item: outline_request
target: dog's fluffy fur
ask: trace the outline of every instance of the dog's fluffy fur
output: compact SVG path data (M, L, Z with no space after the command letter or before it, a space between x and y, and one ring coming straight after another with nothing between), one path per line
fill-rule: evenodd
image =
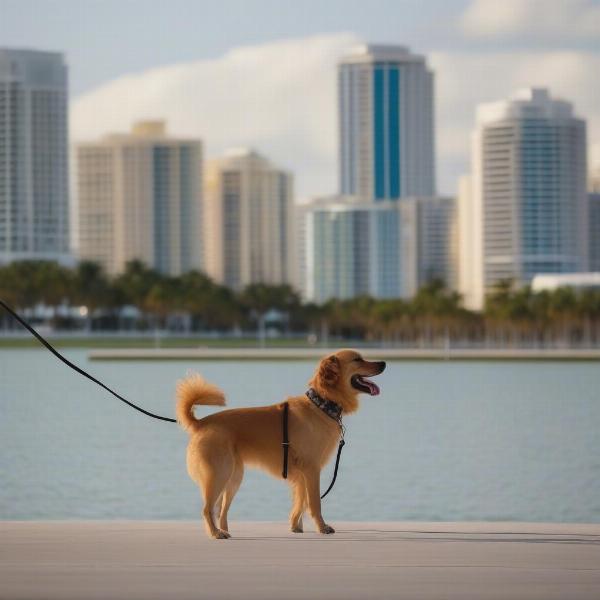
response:
M190 476L200 487L204 498L203 515L208 534L221 539L229 537L227 517L228 510L243 478L244 464L262 467L277 478L282 478L282 416L283 404L221 411L201 419L195 419L193 411L194 405L225 405L225 397L220 389L204 380L200 375L192 374L177 384L177 420L191 436L187 452L187 465ZM288 478L294 498L289 520L292 531L299 533L303 532L302 515L308 508L320 533L334 533L334 529L325 523L321 514L320 491L320 472L336 448L340 433L338 424L317 407L304 395L289 397L289 433L290 441ZM357 351L343 350L321 360L310 384L320 396L340 405L345 415L358 409L358 393L378 393L378 387L362 379L362 387L356 384L356 380L383 372L386 363L365 361ZM217 527L213 513L218 504L220 508Z

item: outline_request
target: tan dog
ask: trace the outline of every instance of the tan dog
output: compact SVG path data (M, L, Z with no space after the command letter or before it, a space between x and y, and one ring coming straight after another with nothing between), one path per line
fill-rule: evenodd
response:
M261 467L277 478L282 478L282 424L283 404L227 410L216 413L199 420L194 417L193 410L194 405L225 405L225 399L222 390L204 381L199 375L192 375L179 382L177 388L177 420L190 434L190 441L187 451L187 466L190 477L200 486L204 500L203 514L208 534L215 538L229 538L227 516L228 510L242 480L245 464ZM288 478L293 494L293 504L290 516L291 531L299 533L303 531L302 516L307 506L319 531L325 534L334 533L334 529L325 523L321 513L320 490L320 472L331 456L340 438L340 425L305 395L289 397L289 469ZM379 394L379 387L364 378L382 373L386 362L368 362L355 350L342 350L322 360L309 384L321 398L334 402L342 409L343 416L358 410L358 393ZM220 502L219 525L215 525L214 508Z

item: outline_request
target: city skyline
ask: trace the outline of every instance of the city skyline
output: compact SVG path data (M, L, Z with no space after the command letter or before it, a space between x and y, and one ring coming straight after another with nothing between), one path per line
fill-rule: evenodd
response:
M284 168L295 172L299 199L337 191L335 109L335 76L331 68L342 54L355 43L374 41L407 45L427 57L436 74L437 176L440 194L456 193L458 177L467 170L469 151L469 133L473 125L475 104L507 96L516 88L533 85L549 88L555 96L574 102L577 112L588 120L591 168L600 161L600 113L594 89L594 73L600 70L600 55L593 40L598 31L598 3L572 0L556 2L553 10L538 15L533 1L520 0L516 11L513 0L500 6L486 0L420 4L415 2L378 2L370 12L355 3L346 3L341 11L334 1L311 13L312 19L294 17L297 9L287 6L277 10L258 3L251 20L247 16L234 21L228 16L239 13L233 1L215 11L210 26L195 19L196 35L186 37L190 11L199 10L184 2L175 2L184 11L156 9L148 13L143 26L152 32L158 20L168 28L159 50L152 45L155 36L142 36L132 24L135 1L122 8L120 21L110 23L119 31L127 28L129 36L116 37L108 47L96 31L66 30L65 21L81 10L68 1L54 8L43 31L29 25L23 5L3 0L3 21L0 25L0 37L5 45L33 45L64 50L72 69L73 102L72 137L76 140L94 139L109 131L122 130L138 118L164 118L171 123L174 134L207 139L206 155L217 156L231 146L252 146L277 159ZM85 10L102 21L111 11L109 1L102 8L94 7ZM214 35L220 21L227 24L228 37ZM193 95L193 100L171 101L183 90ZM128 52L117 51L127 43ZM121 98L115 111L115 97Z
M324 151L326 145L311 147L299 142L291 169L286 161L286 142L281 136L281 127L292 129L298 141L319 122L337 130L337 135L319 133L338 143L336 170L322 160L314 170L311 184L316 186L324 172L329 177L338 172L337 195L329 195L333 203L330 210L324 206L318 209L327 222L342 215L333 204L346 204L349 230L341 234L334 248L329 267L335 270L343 266L338 257L345 244L355 256L347 280L368 277L361 275L361 259L372 263L366 272L371 282L364 291L360 282L354 291L339 291L344 297L366 292L376 297L411 297L418 287L431 279L425 272L447 273L446 281L450 286L457 280L456 274L471 271L469 290L463 289L467 303L474 294L478 298L476 305L481 306L485 291L490 291L498 280L513 279L521 285L529 283L536 273L582 272L586 270L588 226L585 222L588 198L585 187L586 175L594 171L594 117L581 110L570 94L565 94L544 82L552 78L547 70L541 70L542 87L528 81L525 89L531 90L531 98L512 96L520 101L529 101L532 105L523 109L523 116L513 115L519 120L536 107L535 127L515 125L515 138L523 139L526 146L514 145L494 146L489 155L490 162L501 151L507 153L507 157L519 156L531 146L536 148L520 167L521 171L506 171L506 182L501 182L503 196L499 201L494 194L486 198L491 184L486 178L488 156L474 148L471 170L466 165L462 174L471 172L473 184L469 192L464 185L458 198L463 213L449 210L436 202L425 205L425 201L448 199L452 205L456 195L444 194L443 188L436 186L437 166L445 164L435 151L436 145L444 147L443 137L449 121L439 119L440 107L447 95L438 92L435 82L444 81L451 69L451 63L439 68L429 53L405 44L373 43L356 45L360 38L354 32L283 40L230 50L221 58L165 67L153 68L148 72L124 77L84 96L84 110L77 99L70 113L72 125L82 119L101 132L93 139L117 139L113 132L125 129L115 125L104 131L108 123L119 123L130 115L131 122L144 121L148 124L166 122L165 112L175 116L169 124L174 139L202 140L202 148L214 148L226 138L219 136L223 116L230 111L229 135L233 135L227 147L246 147L252 150L246 162L258 165L261 156L269 156L282 172L294 174L295 189L307 184L307 172L302 169L302 161ZM162 182L162 167L141 187L126 192L127 185L110 200L103 199L104 182L100 182L100 175L105 172L104 159L99 160L89 140L75 144L80 159L88 156L81 150L86 147L93 155L87 163L93 169L87 173L89 181L85 182L85 169L79 168L77 187L71 198L71 215L79 217L72 220L81 226L76 239L82 241L79 257L100 261L109 273L121 272L128 259L140 259L163 273L179 274L194 268L203 270L235 290L253 282L293 282L293 274L309 264L306 257L300 257L297 265L292 265L292 215L289 207L283 211L286 215L278 226L273 220L272 209L281 201L267 190L275 187L270 183L251 185L242 193L242 185L238 191L240 198L234 220L230 223L231 206L220 211L229 217L215 220L216 228L202 223L201 213L208 209L208 213L221 202L231 204L230 173L223 173L222 191L212 198L212 205L203 204L201 186L203 174L202 160L205 156L214 163L219 160L208 150L198 157L196 168L189 164L197 181L193 188L198 188L197 198L191 202L199 206L189 218L182 218L179 214L187 205L173 186L170 175ZM489 22L491 6L488 0L476 0L466 5L461 17L461 26L465 35L476 36L485 31L492 36L507 35L498 30L489 32L499 25ZM470 119L483 131L486 122L503 121L517 109L501 100L514 93L514 89L478 104ZM120 231L130 231L125 226L134 228L111 251L116 255L106 260L105 248L90 250L90 239L96 245L102 234L97 225L87 226L100 221L96 204L102 200L115 213L99 215L112 225L103 228L108 237L114 237ZM422 231L430 231L429 219L440 224L432 226L434 254L447 266L436 265L428 257L417 268L409 250L414 243L420 249ZM249 256L247 265L241 260L237 268L228 258L238 240L229 248L226 243L221 251L216 248L232 236L231 227L236 223L240 224L239 241L256 235L258 241L244 252L240 250L240 257ZM413 216L405 206L398 214L392 210L387 214L350 206L358 202L369 204L410 198L420 198L418 205L414 201ZM147 159L140 156L128 168L125 163L113 173L108 173L109 179L125 181L129 176L134 183L145 178ZM301 244L304 250L318 254L316 246L322 237L334 239L336 235L317 232L316 212L312 215L302 212L301 218L307 215L312 228L303 230L316 238ZM202 261L201 250L183 249L189 245L183 234L191 227L196 228L200 239L195 245L208 247L214 256L210 263ZM569 130L564 136L555 132L558 122L569 118L574 109L578 118L577 135ZM138 214L143 218L132 217L129 197L134 198L133 205L149 205L151 218L146 220L144 210ZM453 242L461 235L462 259L459 265L457 256L451 259ZM594 29L579 19L577 35L593 36ZM240 227L245 205L252 206L253 216ZM269 86L275 93L279 110L274 110L271 97L263 93ZM331 188L320 187L312 198L327 198ZM533 164L537 170L528 183L520 180ZM291 193L285 196L286 207L297 199L306 200L301 191L292 199ZM328 81L320 97L314 98L310 95L323 81ZM485 230L482 242L476 240L471 254L463 249ZM511 68L522 77L530 76L529 70L521 65ZM43 55L35 51L6 50L16 55ZM422 211L423 224L417 227L415 223L422 204L429 207ZM464 217L465 204L462 198L470 195L472 200L468 207L468 219ZM329 102L328 95L331 87L337 92L337 102ZM163 150L163 133L159 144L151 149L152 155ZM319 275L317 261L314 266L317 280L327 278L326 270ZM35 220L45 211L28 207ZM217 128L205 133L201 119ZM497 237L502 243L501 251L489 244ZM259 177L258 172L240 177L240 181ZM157 197L160 178L163 186L163 200ZM379 248L374 246L378 239L390 239ZM264 151L274 141L278 149L272 152ZM496 181L498 168L495 164L490 167L494 172L493 185ZM387 218L398 223L389 232ZM573 78L563 73L561 79L573 84ZM77 124L71 138L76 138L81 129ZM514 210L523 210L522 221L514 214ZM372 221L374 226L361 227L362 221ZM577 87L571 86L568 91L577 97ZM212 237L217 242L214 248L206 242ZM69 57L54 53L64 62L68 63ZM180 220L182 226L176 231L172 225ZM316 295L326 296L337 291L324 291ZM9 115L7 123L21 123ZM177 169L182 168L169 158L164 166L173 162ZM540 143L540 136L548 137L549 142ZM266 225L273 221L272 236ZM529 131L534 131L529 141L524 140ZM206 96L214 103L203 105ZM594 232L589 228L589 237L595 240ZM361 230L354 241L351 233ZM316 71L321 79L311 80ZM499 123L502 136L506 125ZM375 267L376 277L367 272ZM18 159L23 168L29 162ZM259 234L264 226L268 235ZM555 134L566 142L554 140ZM508 29L512 32L515 25L513 21ZM17 62L8 64L13 71ZM477 73L473 70L469 72L472 79ZM69 195L65 189L63 204ZM436 130L443 130L439 137L435 135ZM77 253L78 242L71 248ZM560 60L554 60L553 65L560 65ZM279 263L271 258L279 255ZM303 59L296 61L300 51ZM151 166L157 162L151 156ZM550 93L552 102L544 95ZM486 110L489 116L481 118ZM479 266L483 259L482 274ZM463 135L456 138L464 142ZM252 119L258 114L260 120ZM75 163L74 151L71 160ZM588 164L588 153L592 158ZM133 173L140 168L139 175Z
M356 48L341 58L338 64L338 92L339 98L338 109L340 180L342 195L336 202L344 202L343 197L348 196L352 205L356 200L368 203L416 196L433 197L435 183L433 179L434 166L431 134L434 130L433 113L432 73L427 69L424 57L412 54L406 46L369 45ZM97 183L87 201L84 194L90 186L82 185L82 174L86 174L80 165L78 180L78 196L83 201L79 208L79 222L82 226L79 237L82 241L79 256L100 261L110 274L122 270L126 260L138 258L162 272L181 273L193 268L207 269L202 263L200 251L188 252L183 250L179 258L171 258L171 241L177 245L187 244L171 226L171 216L161 226L161 219L150 218L150 232L141 236L150 236L154 241L145 244L149 248L132 248L127 252L117 244L111 251L124 256L115 258L118 266L113 265L114 257L105 260L107 253L104 249L90 250L89 240L101 237L100 231L93 230L90 237L86 223L98 220L95 204L100 198ZM555 118L554 114L562 119L572 114L572 106L569 102L553 100L551 105L544 90L531 89L531 99L541 106L540 116ZM115 135L104 137L104 144L126 138L135 140L135 147L143 137L156 137L161 147L169 139L164 137L162 121L148 121L138 132L134 126L134 137ZM577 189L582 206L587 198L585 190L586 166L585 125L582 120L583 134L578 142L577 157L578 172L573 190ZM568 251L581 258L569 258L563 267L552 268L545 263L542 272L580 272L584 270L585 251ZM403 283L394 289L375 285L370 292L377 297L381 294L388 297L396 295L409 297L417 287ZM500 101L495 104L479 107L476 114L477 122L482 122L482 111L487 111L491 116L487 119L493 121L501 113L513 113L512 104L505 108L505 102ZM59 54L47 54L34 52L6 50L7 56L57 57L62 64L64 73L62 78L66 83L66 70L63 57ZM581 224L584 212L582 207L581 216L573 217L580 224L569 235L569 239L578 240L580 245L586 247L587 228ZM132 220L124 214L104 229L112 235L118 234L119 228L115 226ZM97 180L100 172L106 171L104 162L94 155L89 163L95 169L102 162L100 171L91 173L90 182ZM396 269L401 265L394 258L382 258L382 274L387 268ZM203 231L199 209L195 219L182 219L186 224L184 229L189 228L192 221L199 232ZM291 274L295 269L290 266L286 271L290 274L281 278L277 275L265 275L267 280L293 281ZM400 232L394 234L391 248L398 248L391 253L401 255ZM399 281L408 281L407 274L416 270L412 266L401 268ZM202 175L202 166L200 160L193 170L200 190L200 179ZM537 271L534 267L527 267L531 273L523 278L516 274L518 280L527 283ZM41 67L32 70L41 81L50 76L52 71L45 75ZM78 144L80 160L84 155L81 150L87 146L92 153L97 151L89 144ZM125 239L139 245L140 235L125 235ZM263 281L263 275L251 275L246 282ZM147 186L139 189L140 196L138 204L148 204L142 197ZM406 186L403 179L413 177L412 190ZM143 224L145 220L136 218L126 226ZM210 235L206 231L198 244L205 244ZM167 201L166 195L161 215L172 202L172 198ZM572 220L570 212L561 218L563 223ZM353 186L354 198L343 190ZM486 285L487 290L498 277L493 276ZM131 177L132 173L126 174L123 166L121 177ZM13 71L20 62L8 63ZM36 209L32 214L35 219L42 213ZM257 197L257 201L269 204L269 200ZM417 277L421 285L424 281L420 272ZM567 166L557 163L557 167L562 171ZM179 200L175 200L175 211L179 210ZM168 183L168 194L172 194L172 185ZM268 212L263 215L263 220L270 219ZM60 119L49 119L53 123L60 123ZM156 192L156 180L150 187ZM389 248L382 256L391 256ZM419 243L417 234L414 230L414 240ZM117 202L110 200L115 206L110 210L116 210ZM549 231L542 235L557 236ZM465 263L476 261L472 256ZM224 263L225 271L232 266ZM287 263L291 253L285 253ZM150 203L158 206L156 198ZM428 175L420 179L414 175ZM114 217L104 214L109 221ZM388 260L392 260L389 266L385 266ZM376 255L375 249L368 254ZM421 185L422 194L417 194ZM111 175L108 179L119 179ZM279 268L273 266L275 274ZM66 98L66 90L61 92ZM423 165L431 168L423 170ZM505 276L510 277L510 269ZM401 160L393 161L394 156ZM137 181L138 177L134 176L133 181ZM415 161L415 156L422 158ZM116 193L115 198L123 193ZM557 195L555 202L560 202ZM476 251L473 256L480 256ZM67 201L64 195L63 204ZM453 270L460 268L454 265ZM160 150L158 146L153 152ZM478 292L480 299L483 294ZM586 229L584 236L582 228ZM174 239L169 241L174 233ZM270 271L271 266L265 268ZM240 287L234 283L233 287ZM103 182L102 189L106 187ZM286 229L291 230L286 224Z

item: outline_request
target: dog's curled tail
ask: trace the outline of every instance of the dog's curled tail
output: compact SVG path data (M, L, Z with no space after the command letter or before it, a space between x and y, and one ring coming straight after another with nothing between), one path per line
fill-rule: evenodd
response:
M177 382L176 398L177 396L176 416L179 424L190 433L198 429L199 425L199 421L194 417L193 408L196 405L225 405L225 398L223 392L217 387L207 382L198 373L194 373Z

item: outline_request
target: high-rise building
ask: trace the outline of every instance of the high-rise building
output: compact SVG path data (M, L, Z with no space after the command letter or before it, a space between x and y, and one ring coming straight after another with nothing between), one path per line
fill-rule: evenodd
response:
M122 272L129 261L140 260L164 274L176 275L203 267L202 248L202 141L181 139L168 136L163 121L147 121L135 124L130 134L112 134L97 142L78 144L77 151L79 218L79 258L99 262L110 275Z
M468 200L460 202L461 210L471 211L471 228L461 232L463 248L469 244L473 247L471 277L465 284L472 308L482 308L485 295L500 280L511 280L517 285L529 284L535 274L581 272L587 268L588 238L586 175L586 127L584 121L575 117L570 103L551 98L546 89L527 89L517 92L510 100L481 105L477 111L477 127L473 137L472 184Z
M433 74L428 68L424 57L410 53L406 47L387 45L362 45L340 61L338 74L340 191L342 195L359 197L364 201L379 201L411 196L433 196L435 192L434 141L434 107Z
M266 158L250 149L231 150L224 158L211 161L207 164L205 215L206 270L214 279L235 290L239 290L252 283L279 284L294 284L294 270L293 187L291 175L271 164Z
M455 289L458 282L458 266L457 203L455 198L447 197L420 197L406 199L401 202L406 206L405 211L412 213L411 218L415 225L415 230L417 287L419 288L430 282L437 280L442 282L450 289Z
M347 299L363 295L379 298L409 297L416 290L415 249L413 235L414 227L406 225L401 203L391 201L374 203L357 202L355 197L334 197L316 200L311 208L305 211L305 246L306 258L304 294L308 300L321 303L331 298Z
M67 263L71 262L69 251L68 135L68 82L67 67L61 53L0 48L0 263L26 259L56 260Z
M390 201L366 203L359 201L354 197L332 197L316 200L303 210L305 222L304 229L305 258L303 294L309 300L321 303L331 298L345 299L365 295L377 298L411 298L423 284L440 279L450 287L454 287L456 278L456 211L454 198L407 198L399 202Z

